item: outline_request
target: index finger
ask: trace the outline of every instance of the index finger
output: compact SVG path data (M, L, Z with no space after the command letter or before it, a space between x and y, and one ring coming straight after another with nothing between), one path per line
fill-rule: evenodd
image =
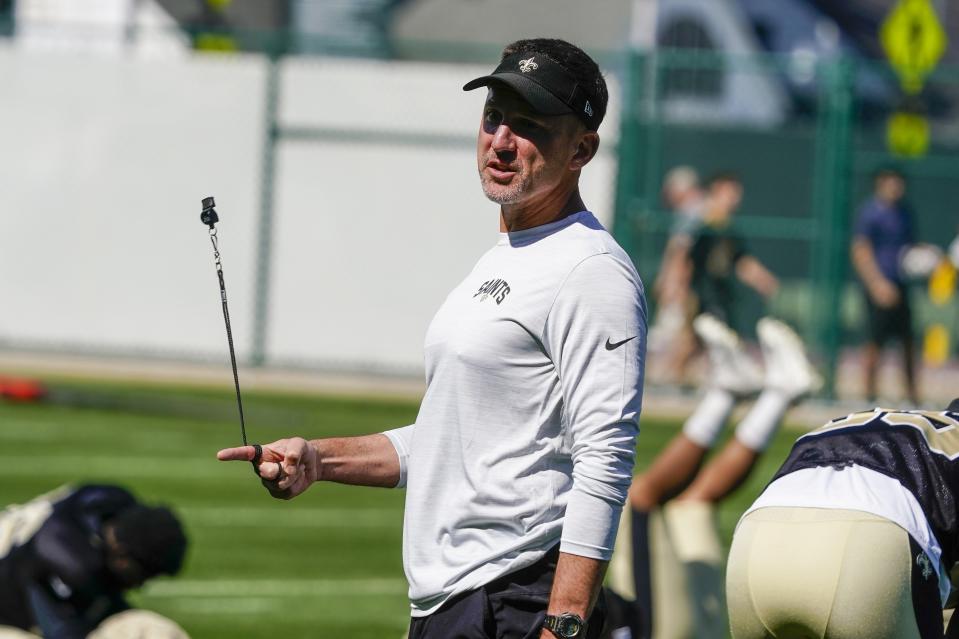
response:
M255 456L255 448L252 446L242 446L219 450L217 454L217 459L220 461L245 461L249 462L253 460Z

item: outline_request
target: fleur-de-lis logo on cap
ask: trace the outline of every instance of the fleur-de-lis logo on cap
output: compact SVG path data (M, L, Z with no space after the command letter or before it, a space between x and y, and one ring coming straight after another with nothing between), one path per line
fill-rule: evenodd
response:
M534 62L534 57L527 58L529 59L520 60L519 64L519 68L522 73L527 73L534 70L538 68L538 64Z

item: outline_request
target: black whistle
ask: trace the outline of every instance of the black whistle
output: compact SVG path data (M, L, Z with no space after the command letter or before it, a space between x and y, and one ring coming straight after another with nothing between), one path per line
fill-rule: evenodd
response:
M211 196L203 199L202 202L202 211L200 215L201 222L209 226L210 229L213 229L215 224L220 220L215 210L215 203L214 198Z

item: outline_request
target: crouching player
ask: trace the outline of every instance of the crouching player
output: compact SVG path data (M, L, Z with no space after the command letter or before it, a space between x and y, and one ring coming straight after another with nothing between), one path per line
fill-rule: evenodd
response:
M187 544L180 522L168 508L142 505L125 489L108 485L87 485L74 489L64 488L39 497L23 505L11 506L0 512L0 625L37 633L48 639L80 639L88 637L133 637L179 639L187 637L173 623L143 611L129 611L123 593L160 574L176 574L181 567Z
M741 519L730 548L727 575L729 617L733 639L799 638L852 639L926 639L943 637L943 610L950 602L950 574L959 552L959 400L955 399L946 411L893 411L879 408L839 418L798 439L790 454L769 485ZM959 621L950 624L946 637L959 636Z
M728 630L723 589L725 571L723 552L715 521L716 505L745 481L776 431L789 407L821 386L822 381L807 358L800 337L783 322L767 317L760 320L757 329L765 370L759 367L745 350L737 333L710 314L698 315L693 325L709 356L710 367L703 398L682 429L652 463L649 469L635 478L629 493L630 510L623 516L607 582L611 624L609 637L640 639L726 638ZM716 442L735 405L758 394L758 398L736 428L734 437L703 467L703 460Z

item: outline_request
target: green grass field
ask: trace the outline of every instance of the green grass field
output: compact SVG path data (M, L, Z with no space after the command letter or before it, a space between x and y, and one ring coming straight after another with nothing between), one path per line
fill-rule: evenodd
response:
M24 501L64 483L92 481L120 483L148 501L170 504L183 516L191 543L186 568L177 579L157 579L133 597L136 604L174 618L197 639L301 637L341 637L352 639L400 637L407 624L406 588L401 561L403 491L319 485L293 502L270 499L246 464L219 464L213 456L219 448L238 444L239 430L231 391L71 384L54 388L68 405L25 405L0 403L0 506ZM264 442L295 433L307 437L362 434L411 423L417 410L415 403L250 393L244 396L250 439ZM736 520L785 457L796 433L780 433L750 481L721 506L720 525L727 543ZM644 419L637 452L637 468L643 468L679 427L677 422Z

